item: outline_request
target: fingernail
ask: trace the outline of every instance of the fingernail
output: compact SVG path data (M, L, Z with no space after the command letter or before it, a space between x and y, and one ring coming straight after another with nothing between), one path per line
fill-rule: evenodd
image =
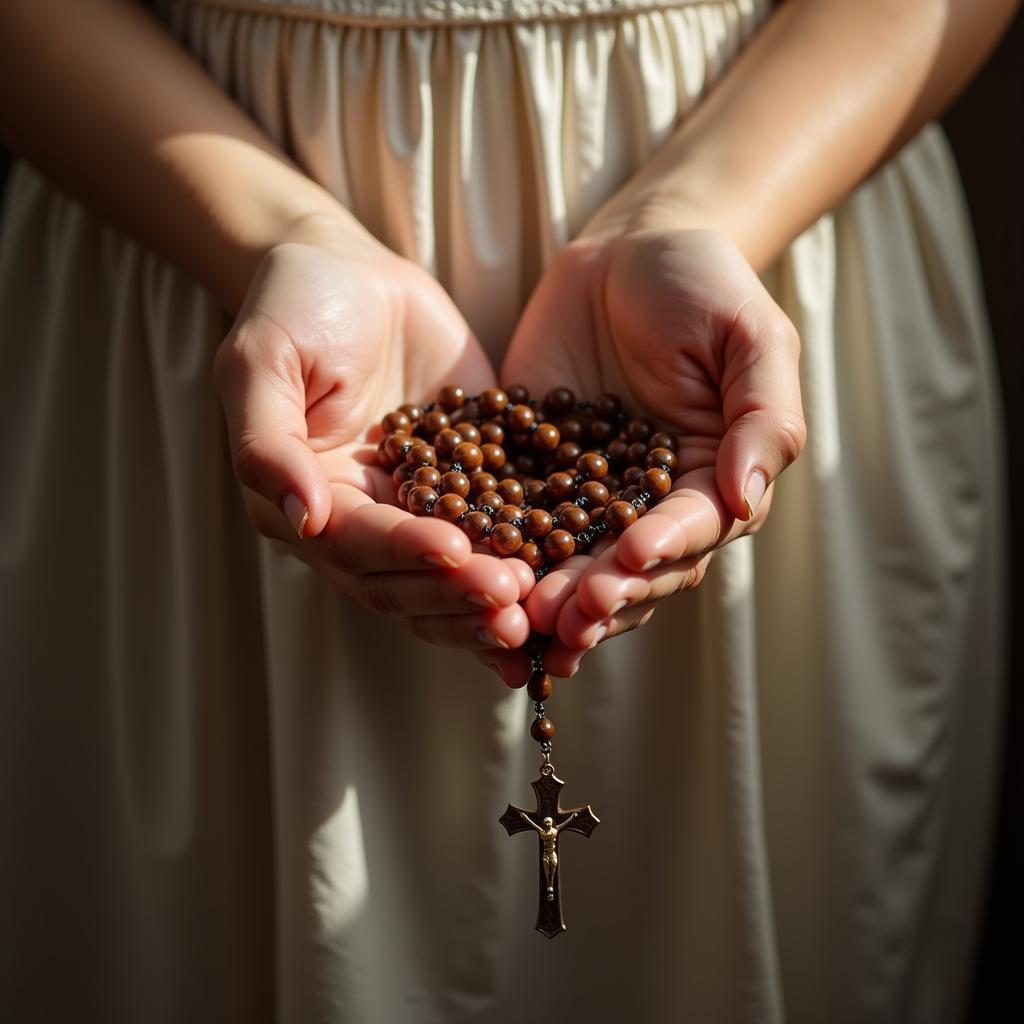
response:
M573 664L570 670L569 675L570 678L577 674L582 664L583 656L580 656Z
M595 648L606 636L609 628L607 624L601 623L596 629L594 633L594 638L589 649Z
M424 561L433 566L440 568L458 568L459 562L449 556L441 554L432 554L423 556Z
M304 530L309 518L308 508L302 500L295 492L289 491L284 498L282 505L285 514L300 539L304 537Z
M498 607L498 602L489 594L481 592L467 592L465 596L469 602L480 607L488 607L493 608Z
M743 494L748 512L748 520L754 516L767 488L766 474L759 470L754 470L748 478Z
M509 645L502 640L489 630L482 628L477 631L477 636L480 642L488 646L498 647L505 650L509 649Z
M505 682L503 673L497 663L491 662L486 662L486 667L496 674L503 682Z
M618 612L622 610L628 603L628 601L624 599L616 603L611 609L609 613L609 617L613 616Z
M642 567L642 572L648 572L662 564L662 558L654 558L646 562Z

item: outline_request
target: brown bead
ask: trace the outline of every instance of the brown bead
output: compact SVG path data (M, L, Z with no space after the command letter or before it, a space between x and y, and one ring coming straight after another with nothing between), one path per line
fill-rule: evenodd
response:
M404 458L409 449L413 446L414 441L408 434L397 432L389 435L384 439L384 446L386 454L391 461L393 465Z
M586 528L590 523L590 519L588 513L583 509L576 505L571 505L558 515L558 525L563 528L568 530L574 534L578 533Z
M536 476L539 470L539 460L529 455L521 454L516 456L515 461L515 467L517 476L528 478Z
M628 454L629 444L624 438L617 438L607 444L606 449L609 460L614 464L621 465L626 461Z
M514 405L505 412L507 425L515 432L525 432L536 420L536 415L530 406L523 404Z
M558 416L572 411L575 407L576 397L570 389L563 387L557 387L550 390L544 398L544 407L547 413L552 416Z
M626 487L638 485L643 476L644 468L634 465L628 467L622 475L622 479Z
M592 404L592 408L596 416L603 420L611 421L615 419L622 410L622 403L620 398L616 395L612 393L603 393L596 398Z
M602 482L609 493L611 494L622 489L623 484L620 477L614 474L610 474L604 478Z
M490 388L482 392L478 399L478 403L482 413L486 416L492 417L501 414L509 404L509 398L503 390L496 388Z
M517 474L515 466L511 462L507 462L494 472L499 481L516 478Z
M409 449L406 455L406 460L409 465L415 468L425 465L430 466L437 466L437 457L435 449L429 445L420 443L415 445Z
M413 424L417 424L422 418L423 414L423 409L417 405L409 403L400 406L398 411L405 413L409 418Z
M517 553L519 558L523 560L531 569L536 570L542 568L546 563L543 553L538 545L532 541L527 541L522 546Z
M465 473L454 471L449 471L440 478L440 485L439 490L441 494L455 494L462 498L468 498L471 486L469 477Z
M561 442L560 430L553 423L540 422L531 437L531 443L536 452L545 453L555 450Z
M450 460L456 447L465 442L462 436L457 430L450 428L446 428L437 433L432 442L437 452L440 459L445 459Z
M591 526L596 526L604 521L606 513L606 507L602 506L596 506L589 511Z
M605 420L595 418L590 424L588 428L588 435L590 442L602 448L612 440L616 435L616 431L613 424Z
M603 506L607 504L610 496L608 488L603 482L596 480L589 480L580 486L579 491L579 497L585 499L587 508L590 509Z
M570 467L574 467L583 454L583 449L578 443L570 441L563 441L558 447L554 454L554 461L556 466L560 469L566 469Z
M492 474L481 471L471 475L470 480L471 494L474 498L482 493L497 490L498 482Z
M452 454L452 460L460 464L464 472L471 473L483 465L484 459L482 448L469 442L463 442L456 446Z
M539 743L551 740L557 731L553 723L547 717L535 718L530 727L530 732L535 741Z
M515 504L506 503L497 510L495 517L495 522L515 524L515 521L521 519L523 514L521 507Z
M646 459L647 451L647 446L645 442L639 441L630 444L627 453L626 459L628 464L638 466L643 468Z
M393 469L392 477L397 486L405 482L413 479L414 473L414 469L404 462Z
M646 513L647 509L646 505L641 497L641 490L639 486L630 486L623 491L620 499L631 504L636 501L640 501L640 506L632 505L638 516L642 516Z
M563 443L567 441L578 443L582 442L586 435L586 429L580 416L567 416L557 420L557 425L560 430Z
M645 459L645 463L646 468L664 468L675 477L678 466L678 460L676 454L667 448L655 448L649 451Z
M493 421L489 421L480 425L479 428L482 443L488 443L500 445L504 444L505 438L505 431L499 423Z
M496 511L503 506L504 501L496 491L490 490L481 493L475 496L474 503L478 506L486 506Z
M506 462L506 454L504 449L499 444L491 443L485 443L480 448L483 459L483 465L486 470L493 473L501 468Z
M405 413L398 411L388 413L382 420L381 425L385 434L396 433L411 434L413 425L411 418Z
M429 487L437 491L442 480L442 475L437 468L430 466L421 466L413 472L412 478L416 485Z
M449 415L453 426L457 428L461 424L474 425L480 418L480 412L477 403L472 401L468 401ZM467 438L469 441L473 438Z
M664 498L671 490L673 480L669 472L660 468L650 468L644 474L641 486L656 499Z
M422 425L425 432L432 436L451 426L451 421L447 414L440 410L436 409L429 412L425 413L422 419Z
M415 515L425 515L430 512L438 496L432 488L414 485L407 494L407 509Z
M637 521L637 511L626 501L618 500L611 503L605 510L604 522L610 530L616 533L620 533Z
M576 467L578 473L586 479L600 479L607 475L609 468L608 461L599 454L592 452L583 455L577 460Z
M678 452L679 446L679 438L674 434L664 431L660 431L653 434L649 440L648 444L651 449L662 448L666 448L674 453Z
M517 505L523 502L525 494L523 486L518 479L511 478L500 481L496 489L505 502Z
M526 503L535 507L544 505L547 501L547 490L546 483L542 480L535 478L527 480L524 486Z
M537 538L546 536L553 528L553 518L547 511L537 508L533 508L524 515L523 534L529 538Z
M440 496L434 504L433 511L434 517L449 522L455 522L464 514L468 512L468 505L464 498L454 493L449 493Z
M470 422L459 422L455 428L459 433L464 441L479 445L481 442L481 435L479 430L476 425Z
M523 404L529 402L529 391L524 385L511 385L506 391L509 401L515 404Z
M648 442L651 436L654 432L654 427L650 421L642 418L635 418L630 420L626 428L626 438L631 442Z
M437 398L437 402L445 413L451 413L463 406L465 402L465 393L462 387L455 385L446 385L439 392Z
M490 545L493 552L498 555L504 557L516 554L522 546L523 540L520 530L509 523L498 523L494 528L490 536Z
M399 486L397 493L397 500L400 507L407 508L409 492L417 485L411 480L407 480Z
M483 540L492 527L492 521L487 514L478 510L470 512L461 521L460 525L467 536L473 543Z
M556 563L563 561L571 556L575 550L575 542L573 536L567 531L563 529L554 529L543 540L543 550L549 562Z
M557 502L568 499L574 496L576 487L573 476L565 472L558 472L550 475L547 479L547 493L550 500Z
M530 698L535 701L546 701L551 697L553 690L553 683L551 677L548 673L541 671L534 671L531 674L527 683L527 691Z

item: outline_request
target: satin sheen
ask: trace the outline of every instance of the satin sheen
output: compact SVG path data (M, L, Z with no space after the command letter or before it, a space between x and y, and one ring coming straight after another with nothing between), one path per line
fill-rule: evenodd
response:
M181 273L100 223L24 165L12 173L0 242L4 372L0 377L0 740L5 837L0 846L0 944L18 954L1 968L0 1017L11 1020L504 1024L525 1019L766 1024L951 1024L959 1018L983 889L1002 670L1001 437L990 351L968 225L953 164L939 131L931 126L844 203L798 238L765 279L801 334L809 448L779 485L769 525L718 554L701 588L664 604L649 627L602 647L556 695L557 763L568 803L591 802L603 823L589 843L569 835L561 848L568 934L550 943L533 932L537 858L531 843L509 841L496 820L508 801L527 801L537 765L523 692L508 693L468 658L416 643L397 625L354 606L247 526L233 480L209 364L226 325L212 300ZM438 275L496 360L543 266L688 112L769 14L761 0L698 3L364 0L167 2L168 27L262 126L385 242Z

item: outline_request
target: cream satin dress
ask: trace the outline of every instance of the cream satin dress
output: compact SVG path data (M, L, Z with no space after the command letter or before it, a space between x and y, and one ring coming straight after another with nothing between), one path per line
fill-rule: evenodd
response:
M524 692L507 692L469 657L414 642L399 625L347 603L301 564L256 537L242 515L209 366L226 324L212 299L180 272L116 233L22 165L9 185L0 246L0 575L0 735L3 838L0 842L0 1017L10 1021L436 1024L574 1021L717 1024L939 1024L959 1020L983 895L998 739L1003 551L999 410L972 243L953 163L938 129L929 128L843 204L799 237L765 279L801 333L809 447L781 481L768 527L720 552L700 589L666 603L649 627L602 647L578 677L557 687L557 762L568 802L590 801L603 822L590 840L567 835L560 846L569 933L550 942L534 932L538 845L497 825L507 801L527 802L538 763ZM162 8L171 31L272 136L387 243L437 274L497 360L536 278L555 252L689 111L770 13L762 0L656 3L637 0L305 0L181 0Z

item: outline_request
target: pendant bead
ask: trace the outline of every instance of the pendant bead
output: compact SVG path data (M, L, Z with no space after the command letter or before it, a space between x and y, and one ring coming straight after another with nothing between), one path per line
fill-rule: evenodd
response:
M533 671L527 683L527 692L531 699L535 701L546 701L551 697L553 690L553 683L549 673L542 671Z
M545 717L535 719L531 724L530 729L531 735L535 741L540 742L550 741L554 736L556 732L556 728L551 720Z

